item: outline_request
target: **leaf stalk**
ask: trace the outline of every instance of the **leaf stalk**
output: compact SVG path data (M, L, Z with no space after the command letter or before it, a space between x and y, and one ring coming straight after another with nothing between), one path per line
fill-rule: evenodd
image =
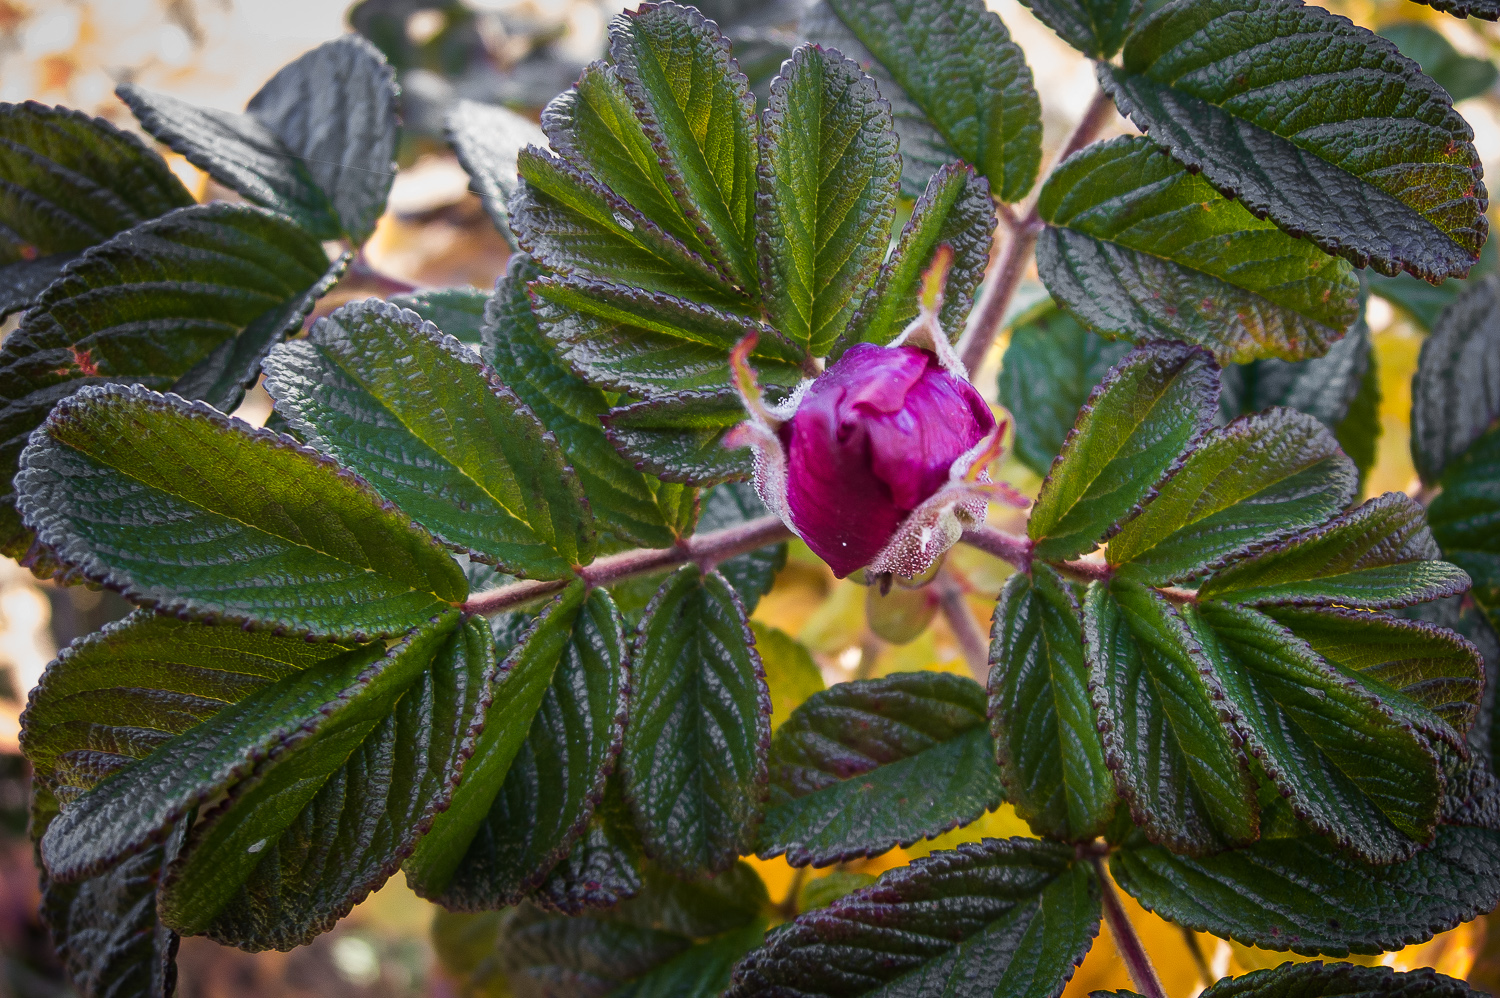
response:
M1117 891L1105 868L1102 857L1096 854L1091 859L1100 887L1104 917L1120 955L1138 992L1148 998L1166 998L1166 993L1143 945L1122 905Z

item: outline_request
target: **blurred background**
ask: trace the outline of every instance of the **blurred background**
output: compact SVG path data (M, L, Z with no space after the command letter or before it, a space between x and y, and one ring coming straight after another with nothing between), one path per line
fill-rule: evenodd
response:
M348 29L364 33L399 71L404 132L390 205L365 253L371 269L418 286L491 285L505 267L507 250L442 137L443 116L458 98L501 104L532 117L604 50L607 22L620 8L615 0L175 0L0 0L0 102L31 100L80 108L132 130L135 123L112 89L128 80L203 105L235 111L284 63ZM398 876L316 943L290 953L244 954L199 938L182 941L180 993L188 998L243 996L445 996L510 994L503 981L466 973L482 962L490 927L483 917L442 918L433 932L436 909L412 895ZM36 877L26 836L26 767L17 750L18 718L25 696L57 649L127 612L124 602L110 593L42 584L9 560L0 560L0 998L52 998L69 994L36 919ZM958 646L940 617L913 641L894 645L869 629L865 589L834 578L806 549L794 549L787 567L754 616L805 644L827 683L918 668L968 673ZM1492 186L1500 175L1500 88L1493 59L1500 55L1500 27L1458 20L1406 0L1355 0L1326 6L1391 37L1452 91L1473 130ZM1400 309L1372 296L1368 309L1382 391L1380 452L1365 491L1417 490L1406 441L1409 386L1423 332ZM1027 54L1042 99L1048 161L1093 95L1094 70L1014 0L989 0ZM1205 977L1279 964L1286 958L1203 936L1193 939L1126 900L1173 998L1197 995ZM731 37L743 71L762 89L794 45L802 0L703 0L700 5ZM1364 960L1399 967L1429 966L1500 992L1500 917L1479 919L1422 945ZM843 870L870 876L936 848L983 836L1028 833L1007 805L963 830ZM953 560L965 583L970 608L984 632L1008 567L970 549L958 549ZM1130 984L1105 930L1068 989L1068 997ZM200 200L236 197L164 147L168 162ZM756 862L775 901L794 888L792 870L780 861ZM264 393L252 393L239 415L261 423L270 409ZM1003 337L977 379L992 399ZM1006 476L1033 495L1040 481L1013 461ZM337 289L319 312L369 292L368 286ZM934 610L920 594L912 606L884 611L924 619ZM1017 312L1041 293L1033 279L1017 297ZM777 721L800 697L777 703ZM1116 118L1114 132L1134 130Z

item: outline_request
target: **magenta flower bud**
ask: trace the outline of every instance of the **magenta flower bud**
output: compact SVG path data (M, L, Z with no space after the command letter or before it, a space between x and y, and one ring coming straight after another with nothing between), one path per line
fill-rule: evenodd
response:
M793 528L840 578L868 564L883 550L909 515L948 483L955 462L990 436L997 426L995 416L972 385L948 372L931 352L908 346L890 348L858 343L809 386L791 419L776 431L787 456L786 501Z

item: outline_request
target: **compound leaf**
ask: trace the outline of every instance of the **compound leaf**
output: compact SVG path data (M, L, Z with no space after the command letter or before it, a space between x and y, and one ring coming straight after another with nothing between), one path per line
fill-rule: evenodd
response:
M812 40L835 47L875 75L882 96L891 104L904 162L902 190L909 197L918 198L938 167L960 159L973 165L988 179L992 193L1005 202L1017 202L1031 189L1041 159L1040 103L1021 49L1013 41L1001 20L978 0L823 0L804 15L802 30Z
M57 406L23 454L17 484L21 514L68 570L117 590L139 604L167 612L337 638L398 634L467 596L463 571L427 532L381 500L368 486L318 453L267 431L253 429L204 405L130 386L87 386Z
M529 145L546 146L546 137L533 121L502 106L464 99L457 102L444 121L444 134L470 178L472 191L479 196L486 212L508 243L515 248L515 238L510 229L508 205L517 188L517 164L520 151ZM445 332L457 334L438 323Z
M991 669L988 682L991 728L1007 798L1039 834L1066 841L1087 841L1103 833L1115 810L1116 796L1091 705L1088 686L1091 679L1084 655L1079 606L1072 590L1056 571L1043 564L1033 564L1031 574L1017 573L1004 585L994 617L990 653Z
M1034 540L1037 557L1064 560L1090 550L1113 531L1147 496L1181 453L1207 429L1213 415L1218 389L1217 368L1204 350L1179 344L1155 343L1137 348L1119 362L1089 396L1048 475L1028 521L1028 535Z
M878 881L778 928L738 966L726 998L792 993L828 998L874 995L907 998L960 991L1045 998L1058 994L1092 944L1100 923L1099 886L1090 867L1075 861L1072 847L1027 838L964 843L952 851L940 851L884 874Z
M759 199L757 225L766 304L772 326L814 356L824 356L845 331L876 276L887 247L901 167L889 106L881 99L872 80L834 50L800 46L773 83L760 137Z
M771 795L756 850L763 859L783 854L793 866L824 866L864 856L874 856L971 822L1000 805L1003 793L993 760L994 746L986 728L984 691L971 679L943 673L917 672L843 683L811 696L780 726L770 748Z
M1269 356L1292 360L1323 354L1357 319L1359 285L1349 264L1256 218L1244 205L1219 195L1207 180L1174 162L1145 137L1121 137L1074 153L1046 179L1038 203L1039 214L1048 224L1038 243L1036 265L1053 298L1101 335L1132 340L1174 339L1205 346L1224 364Z
M1186 581L1238 558L1259 546L1320 525L1349 505L1356 496L1359 475L1330 432L1314 417L1286 409L1270 409L1209 431L1140 513L1109 541L1106 560L1134 580L1152 584Z
M1173 0L1142 21L1126 42L1120 67L1099 64L1099 80L1122 111L1177 160L1259 216L1267 216L1280 227L1354 263L1391 276L1401 270L1432 280L1466 274L1476 259L1487 232L1485 192L1471 128L1452 107L1449 95L1388 41L1321 8L1292 0Z
M1440 314L1422 348L1412 386L1411 429L1411 457L1425 484L1436 484L1449 464L1463 454L1500 415L1500 278L1490 274L1470 288Z
M410 311L372 300L346 305L316 324L309 338L281 345L266 361L268 391L299 436L358 473L447 544L515 575L562 579L593 558L595 543L593 520L581 486L547 427L475 354Z
M671 871L689 875L724 870L753 847L767 780L766 755L770 740L770 700L742 602L723 576L715 571L705 575L690 564L668 576L652 599L632 650L631 722L626 730L622 760L625 790L647 854Z

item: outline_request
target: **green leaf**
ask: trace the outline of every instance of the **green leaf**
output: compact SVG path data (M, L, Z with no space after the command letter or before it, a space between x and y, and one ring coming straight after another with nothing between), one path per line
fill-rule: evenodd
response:
M470 189L480 197L487 214L509 244L515 248L515 238L510 229L508 205L517 188L517 160L521 150L529 145L544 146L547 138L532 121L504 107L461 98L444 120L444 134L470 178Z
M1034 563L1030 575L1018 572L1006 582L993 618L988 686L991 728L1007 798L1038 834L1066 841L1088 841L1102 834L1115 811L1116 797L1090 701L1078 602L1069 585L1049 566Z
M394 73L378 50L358 34L349 34L312 50L280 70L251 99L244 114L202 108L125 83L116 90L146 131L252 202L291 216L321 240L346 235L356 246L369 238L383 209L394 177L398 94Z
M814 356L823 356L844 334L874 280L887 248L901 167L889 106L882 100L872 80L836 51L806 45L799 47L773 82L761 134L760 196L757 221L765 300L771 325Z
M480 354L531 409L554 436L578 478L599 526L624 541L650 547L668 547L677 540L676 508L684 501L691 503L692 490L656 481L636 468L611 445L606 422L610 403L603 392L582 380L560 360L537 324L525 287L539 275L533 263L517 253L486 312Z
M474 349L479 349L486 308L493 295L473 287L454 287L396 295L386 300L389 304L416 312L423 320L433 323L438 329Z
M961 336L974 301L974 294L987 269L997 219L988 183L966 164L945 164L933 174L872 287L830 356L835 360L845 346L858 342L889 343L917 316L922 273L929 269L938 246L947 245L954 252L938 322L954 343Z
M619 986L665 963L693 946L690 938L592 913L569 919L531 907L523 907L510 916L501 934L496 963L511 985L524 993L571 995L604 998Z
M752 925L717 936L695 945L645 974L635 978L611 993L609 998L717 998L730 983L732 970L745 954L763 942L766 933L760 925Z
M1256 547L1320 525L1355 500L1359 474L1323 424L1311 416L1280 408L1240 418L1225 427L1210 430L1136 517L1128 522L1108 544L1107 562L1136 581L1157 585L1188 580L1235 560Z
M1013 327L998 378L998 400L1010 412L1014 426L1014 451L1017 458L1035 473L1045 477L1062 448L1067 435L1091 391L1130 350L1128 342L1106 342L1049 301L1026 313Z
M404 864L408 885L419 895L433 900L443 894L449 887L502 788L513 760L527 739L535 717L551 687L556 668L566 654L588 594L582 581L574 583L547 603L533 621L520 617L498 621L498 626L513 625L515 641L496 673L488 714L448 809L437 817L411 857Z
M806 647L781 629L751 620L751 627L762 662L772 703L771 718L773 737L776 730L787 721L795 709L813 695L827 689L819 668Z
M1493 63L1486 59L1461 55L1441 33L1428 26L1415 22L1399 22L1384 25L1378 33L1393 42L1403 54L1417 62L1424 73L1444 88L1455 102L1480 95L1493 86L1500 75Z
M1177 851L1201 854L1255 839L1259 831L1255 787L1235 737L1219 717L1225 693L1212 669L1205 668L1199 643L1188 622L1160 593L1132 583L1117 581L1110 585L1091 583L1084 604L1084 642L1107 762L1134 821L1153 839Z
M944 164L960 159L974 165L988 180L992 194L1006 202L1018 202L1033 185L1041 157L1040 102L1022 52L1001 21L978 0L824 0L805 13L801 29L808 38L836 48L875 75L882 96L891 103L904 161L903 190L907 197L918 198L933 173Z
M1361 319L1322 356L1294 362L1268 359L1227 367L1222 374L1221 414L1225 420L1262 411L1273 406L1282 406L1314 416L1337 435L1347 422L1374 364L1368 327Z
M728 449L723 444L723 436L746 419L745 405L732 387L717 390L685 391L611 408L602 418L606 436L618 453L641 470L670 482L683 482L702 487L751 478L754 463L749 448Z
M1026 5L1038 19L1050 27L1069 44L1090 58L1107 60L1117 52L1142 12L1142 0L1029 0Z
M1317 835L1268 839L1243 849L1200 858L1181 857L1162 846L1133 842L1111 857L1111 872L1118 884L1148 909L1185 927L1268 949L1290 950L1307 955L1374 954L1419 943L1493 908L1500 900L1500 834L1473 828L1439 827L1434 844L1403 863L1369 865Z
M1182 609L1197 644L1198 660L1209 665L1223 699L1218 705L1228 733L1255 759L1299 819L1369 861L1388 863L1411 857L1419 842L1429 842L1437 820L1442 791L1437 759L1428 740L1442 738L1455 746L1462 740L1440 718L1383 683L1367 681L1362 673L1331 664L1289 630L1255 609L1206 602Z
M1386 493L1320 526L1264 548L1210 576L1199 589L1200 598L1241 605L1338 605L1370 609L1398 607L1461 593L1469 589L1469 577L1453 565L1438 560L1440 552L1426 524L1422 507L1403 493Z
M1463 454L1500 415L1500 278L1490 274L1467 290L1439 316L1421 350L1417 371L1412 383L1411 448L1414 463L1426 485L1436 484L1450 463Z
M699 938L756 924L769 904L766 887L754 868L740 860L724 872L713 876L684 880L650 863L642 865L642 891L613 914L632 923Z
M1500 528L1500 436L1500 428L1492 428L1448 466L1441 481L1443 489L1427 510L1433 536L1441 547L1444 556L1472 576L1474 584L1473 599L1489 614L1492 621L1500 620Z
M90 876L160 840L172 826L199 805L216 798L249 779L252 787L278 783L277 771L285 764L289 773L326 777L374 727L390 714L393 704L427 667L459 621L450 611L418 627L388 651L379 641L275 681L157 747L151 754L84 793L50 823L39 847L48 874L63 883Z
M742 603L722 574L687 565L669 576L650 603L632 651L631 723L626 730L622 760L625 790L647 854L673 872L693 875L727 869L739 855L752 849L767 778L766 755L770 739L770 699Z
M984 692L973 680L944 673L917 672L843 683L808 698L779 728L770 750L771 796L756 848L762 859L782 855L794 866L825 866L864 856L874 856L971 822L1000 805L1003 793L986 722Z
M487 910L518 904L529 891L542 883L585 833L620 748L626 711L625 643L620 616L608 594L599 589L588 596L575 621L572 634L523 743L506 772L504 782L447 887L436 900L450 910Z
M1039 216L1048 223L1037 246L1037 269L1055 299L1102 336L1142 342L1165 337L1210 348L1222 365L1271 355L1291 360L1322 354L1347 331L1358 315L1358 283L1349 264L1256 218L1244 205L1219 195L1204 177L1177 164L1146 138L1123 136L1074 153L1046 179L1038 203Z
M1375 998L1380 995L1401 998L1466 998L1482 993L1470 989L1464 982L1438 973L1429 967L1400 973L1384 966L1371 967L1348 964L1313 964L1283 965L1273 969L1257 971L1239 978L1221 980L1203 993L1211 998L1319 998L1323 996L1345 998Z
M823 998L849 998L866 995L912 998L940 993L1002 994L1019 998L1048 998L1059 993L1097 934L1100 917L1097 880L1087 864L1075 862L1072 847L1029 839L1014 838L961 844L956 850L937 852L886 873L875 883L776 930L738 966L727 998L792 993Z
M756 103L717 26L694 8L665 2L618 15L609 25L610 49L619 79L660 162L661 169L686 218L696 226L713 259L743 289L753 289L758 278L754 243L758 156Z
M396 665L405 676L389 676L392 689L371 705L362 722L352 722L343 730L316 733L287 757L231 786L227 797L199 816L180 855L164 871L156 905L164 921L181 933L204 933L220 942L245 948L292 948L325 931L394 873L435 817L446 808L483 723L496 663L488 628L471 617L437 644L413 640L408 654L418 661Z
M1279 227L1353 263L1392 275L1401 270L1432 280L1465 274L1476 259L1489 227L1483 215L1487 199L1471 129L1451 106L1450 96L1384 39L1321 8L1291 0L1173 0L1142 21L1124 45L1122 66L1100 66L1099 79L1121 110L1174 158L1259 216L1269 216Z
M468 591L462 570L424 530L380 499L363 482L315 452L269 432L254 429L206 407L132 386L89 386L58 405L23 454L17 481L19 509L66 568L158 611L336 638L394 635L464 599Z
M1034 540L1037 557L1063 560L1085 552L1112 534L1141 503L1181 454L1210 424L1218 390L1218 371L1206 351L1183 345L1156 342L1136 349L1122 359L1090 394L1044 484L1028 521L1028 535Z
M310 337L282 345L266 359L267 390L300 436L360 475L451 547L519 576L566 578L595 555L594 523L582 489L547 427L475 354L408 311L376 300L348 304L316 324Z
M620 795L618 773L607 782L604 796L594 811L587 828L574 844L569 854L560 861L531 895L530 901L540 907L576 916L589 908L612 908L623 900L636 896L642 888L640 850L628 810Z
M771 590L778 572L787 564L787 545L783 543L757 549L721 562L716 569L733 588L747 615L753 613L761 598ZM726 483L705 491L697 529L701 532L729 528L769 514L761 502L753 486L747 483Z
M1500 4L1493 0L1417 0L1437 10L1445 12L1461 18L1474 17L1491 21L1500 20Z
M57 402L87 384L123 381L203 400L225 412L234 409L259 373L261 359L272 345L298 329L315 302L343 273L347 256L330 264L321 244L287 220L259 209L215 203L181 209L118 235L87 252L41 295L0 349L0 481L8 485L25 442ZM12 540L12 552L20 555L28 542ZM0 502L9 504L10 491L0 484Z
M22 308L53 279L77 253L139 223L194 203L189 193L154 152L149 151L135 136L118 130L103 119L29 101L22 104L0 104L0 287L0 319Z

